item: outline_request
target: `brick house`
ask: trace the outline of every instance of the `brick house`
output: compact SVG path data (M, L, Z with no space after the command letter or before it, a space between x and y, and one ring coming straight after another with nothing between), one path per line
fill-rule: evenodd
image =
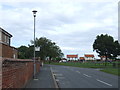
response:
M11 46L10 45L11 40L10 42L12 35L0 27L0 57L5 58L17 58L18 53L16 48Z
M100 56L101 60L104 61L106 60L106 56Z
M85 60L95 60L94 55L92 54L85 54L84 56Z
M79 57L79 60L85 60L85 58L83 57Z
M76 55L67 55L68 60L78 60L78 54Z

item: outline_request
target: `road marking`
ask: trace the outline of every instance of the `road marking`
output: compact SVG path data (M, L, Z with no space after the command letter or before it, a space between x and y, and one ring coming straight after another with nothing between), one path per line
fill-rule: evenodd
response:
M54 79L58 82L60 80L58 79Z
M88 77L92 77L86 74L82 74Z
M98 79L96 79L96 80L109 86L113 86L110 84L105 82Z
M80 73L80 71L75 71L78 73Z
M52 75L59 76L64 76L61 74L54 74Z
M55 88L59 88L59 86L56 80L55 81L55 76L53 74L53 70L51 66L50 69L53 79L55 87Z
M56 70L52 70L52 72L59 72Z
M36 81L40 79L34 78L35 82Z
M65 77L56 77L60 79L65 79Z

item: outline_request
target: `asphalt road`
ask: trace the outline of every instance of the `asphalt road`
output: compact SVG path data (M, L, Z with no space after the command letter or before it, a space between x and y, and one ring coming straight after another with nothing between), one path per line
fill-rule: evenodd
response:
M64 66L54 65L50 65L50 68L52 73L55 78L55 82L56 81L58 86L60 87L58 88L118 88L118 76L110 74L105 73L100 71L96 69L88 68L80 68L76 67Z

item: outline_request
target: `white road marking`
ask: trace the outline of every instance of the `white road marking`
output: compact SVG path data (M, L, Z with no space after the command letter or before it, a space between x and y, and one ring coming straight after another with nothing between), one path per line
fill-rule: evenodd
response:
M75 71L78 73L80 73L80 71Z
M65 79L65 77L56 77L60 79Z
M36 78L32 79L36 81L38 80L40 80Z
M92 77L86 74L82 74L88 77Z
M56 70L52 70L52 72L59 72Z
M96 79L96 80L109 86L113 86L110 84L105 82L98 79Z
M61 74L54 74L52 75L59 76L64 76Z
M56 79L54 79L58 82L60 80Z

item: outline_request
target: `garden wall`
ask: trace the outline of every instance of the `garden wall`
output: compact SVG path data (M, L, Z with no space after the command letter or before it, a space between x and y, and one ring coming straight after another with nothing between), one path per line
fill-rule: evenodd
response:
M27 83L33 76L33 60L23 59L4 59L2 63L2 88L24 88L24 87ZM36 61L36 71L39 72L40 70L40 62L38 61Z

